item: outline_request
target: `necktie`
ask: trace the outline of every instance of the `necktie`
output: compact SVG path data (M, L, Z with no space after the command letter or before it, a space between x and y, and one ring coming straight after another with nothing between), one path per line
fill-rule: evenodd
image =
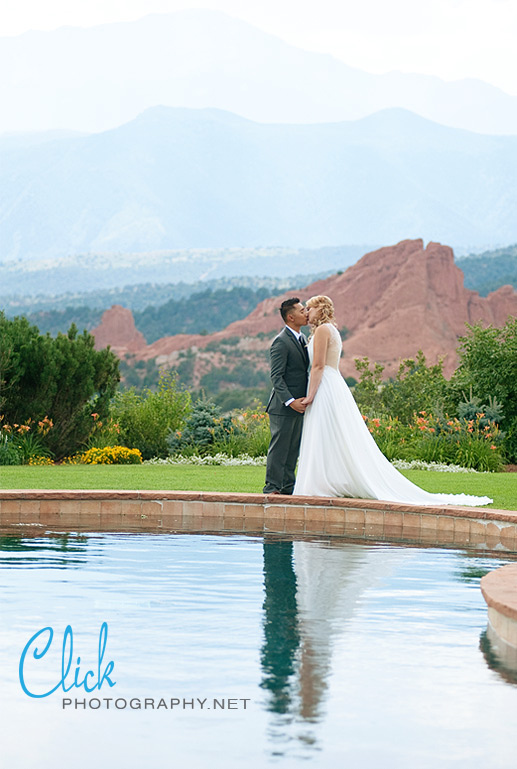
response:
M304 357L307 358L308 354L307 349L303 338L300 334L299 341L301 346L304 354Z

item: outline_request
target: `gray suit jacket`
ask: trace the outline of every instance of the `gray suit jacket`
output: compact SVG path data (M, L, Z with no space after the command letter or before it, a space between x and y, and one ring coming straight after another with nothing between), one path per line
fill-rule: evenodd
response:
M273 341L270 349L271 371L270 375L273 387L266 411L271 414L296 417L300 415L295 410L285 406L285 402L292 398L304 397L307 391L308 375L308 361L299 342L294 335L285 327ZM306 337L302 335L305 346L307 342Z

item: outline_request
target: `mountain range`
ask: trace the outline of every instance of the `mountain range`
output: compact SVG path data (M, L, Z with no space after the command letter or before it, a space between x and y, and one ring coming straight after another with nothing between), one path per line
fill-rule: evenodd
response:
M400 109L386 110L357 121L311 125L277 125L256 123L220 110L193 110L156 107L118 128L95 135L58 137L16 146L0 141L1 184L0 189L0 262L70 257L90 271L92 257L108 268L111 254L179 249L278 246L316 247L366 243L376 244L418 237L476 248L517 242L517 136L487 136L442 126Z
M73 129L83 131L104 131L130 121L147 108L159 105L193 108L221 108L255 121L282 123L316 123L357 119L386 108L401 107L444 125L488 133L517 133L517 98L477 79L448 82L435 77L395 72L379 75L353 68L331 56L299 49L242 21L220 12L200 9L150 15L136 21L107 24L89 28L63 27L54 31L31 31L15 37L0 37L0 102L2 106L0 132L57 129Z

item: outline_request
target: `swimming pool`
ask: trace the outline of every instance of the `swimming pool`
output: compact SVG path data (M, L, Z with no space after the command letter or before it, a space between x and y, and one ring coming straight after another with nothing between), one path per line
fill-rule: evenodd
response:
M301 540L268 536L172 534L48 534L32 538L11 534L1 537L1 680L2 765L24 769L72 765L134 768L170 766L227 768L281 766L388 768L509 767L513 761L517 687L511 672L502 670L486 633L487 614L478 585L482 574L517 558L512 554L331 540ZM21 689L19 661L26 646L24 680L30 693L44 694L60 681L63 636L68 625L73 633L73 663L65 684L47 697L31 697ZM82 686L72 686L77 656L81 657L79 683L90 668L100 680L108 660L114 666L101 688L87 693ZM54 637L45 656L34 660L30 638L44 627L53 627ZM105 656L99 665L99 636L105 622ZM48 634L39 637L40 651Z

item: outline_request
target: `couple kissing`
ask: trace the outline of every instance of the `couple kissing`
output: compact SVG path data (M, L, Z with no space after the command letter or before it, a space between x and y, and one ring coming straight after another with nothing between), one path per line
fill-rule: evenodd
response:
M285 326L272 342L270 350L270 374L273 388L266 408L270 422L271 439L268 452L264 493L324 497L347 497L380 500L417 505L486 505L492 502L491 498L460 494L432 494L409 482L382 454L369 431L350 391L339 370L342 342L337 326L333 302L328 296L318 295L310 298L304 306L298 297L284 300L279 309ZM307 323L312 327L309 339L300 331Z

